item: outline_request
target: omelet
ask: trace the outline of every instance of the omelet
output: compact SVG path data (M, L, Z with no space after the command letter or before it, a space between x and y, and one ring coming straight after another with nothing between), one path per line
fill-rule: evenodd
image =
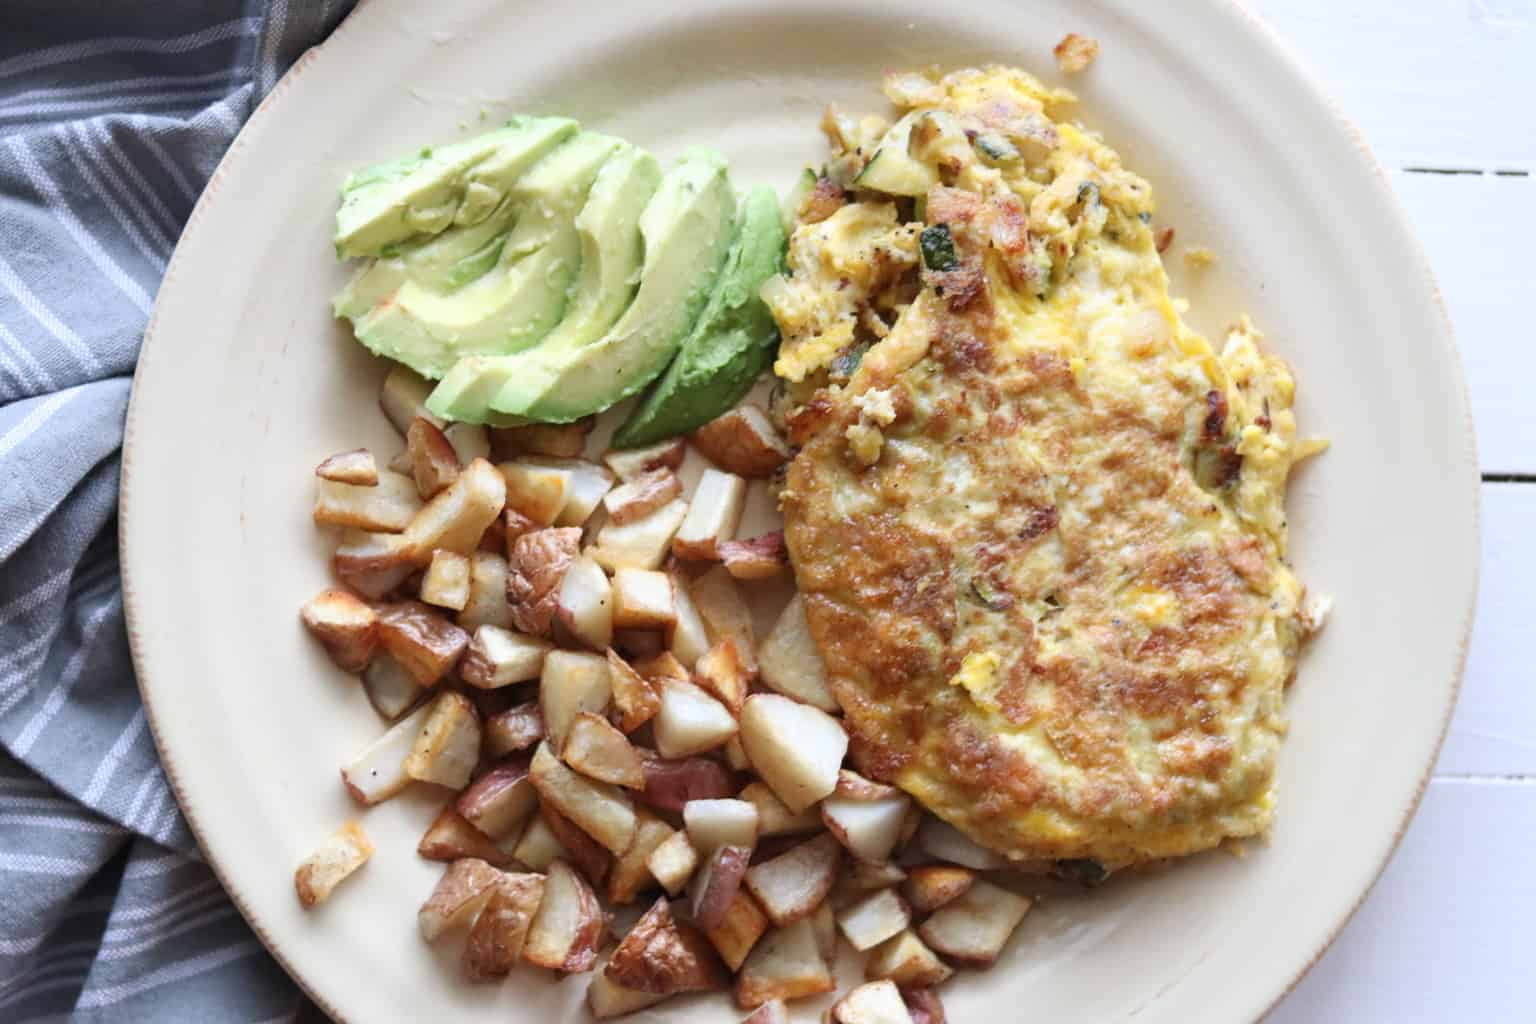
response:
M783 422L796 451L780 494L787 543L810 625L851 736L851 754L861 771L898 785L977 842L1016 861L1092 861L1109 868L1193 853L1266 831L1276 808L1275 759L1286 731L1283 696L1312 621L1302 585L1286 563L1285 489L1292 466L1320 446L1297 439L1292 375L1245 318L1216 346L1184 324L1155 245L1152 191L1099 136L1068 119L1073 97L1012 68L889 76L899 119L827 117L833 156L800 207L784 274L763 290L783 336L775 369L784 382Z

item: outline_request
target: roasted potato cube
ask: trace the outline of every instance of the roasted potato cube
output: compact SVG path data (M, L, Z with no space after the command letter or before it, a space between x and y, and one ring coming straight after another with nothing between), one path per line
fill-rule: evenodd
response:
M431 943L452 928L468 925L480 911L503 876L502 872L483 860L468 858L451 863L418 913L418 927L424 940Z
M983 880L977 880L967 891L932 914L918 929L918 934L934 951L955 962L971 966L986 967L994 963L1009 939L1031 906L1031 900Z
M751 678L751 673L744 664L734 641L729 637L721 637L696 664L695 671L698 683L702 688L722 702L735 715L739 715L743 708Z
M610 672L606 658L586 653L552 650L546 657L541 675L540 700L546 732L555 749L562 749L571 724L579 713L586 711L600 714L605 712L611 697Z
M631 733L653 718L660 709L661 697L653 685L611 649L606 654L609 667L610 685L614 707L619 716L619 728L625 733Z
M902 994L908 1008L913 1024L946 1024L947 1018L943 1006L936 990L932 988L915 988L903 990Z
M503 462L496 467L504 478L506 489L506 506L541 527L549 527L555 524L568 499L569 475L556 468L516 462Z
M337 666L348 672L361 672L368 664L378 640L378 617L374 610L347 591L328 588L306 603L301 610L301 621L320 642Z
M746 481L738 476L707 467L702 474L685 517L672 542L672 552L681 559L711 560L719 557L719 546L734 536L741 520L746 494Z
M798 845L778 856L753 866L746 873L745 885L776 926L782 927L809 916L825 899L835 881L840 860L840 847L833 837L823 834Z
M869 863L879 863L888 860L898 841L911 801L905 794L895 793L876 799L858 799L835 794L824 799L821 805L821 815L828 828L857 859Z
M774 577L789 569L789 559L783 531L775 531L752 539L720 543L718 550L719 556L729 575L742 580L756 580Z
M568 818L610 852L621 855L633 840L637 826L636 815L632 804L617 787L584 778L560 762L545 742L536 750L531 767L531 777L543 800Z
M455 611L462 611L468 604L470 588L471 564L469 557L440 549L434 553L423 580L420 594L422 602Z
M543 457L533 456L530 460L543 465L559 469L567 474L567 499L557 519L557 526L582 527L599 506L607 493L613 488L614 475L605 467L583 459Z
M936 859L970 868L978 871L997 870L1008 866L1008 861L996 853L979 845L949 824L930 815L923 819L916 836L919 847Z
M692 668L707 650L710 644L707 628L689 592L687 580L679 574L672 574L675 621L666 631L668 650L686 670Z
M761 408L752 404L744 404L699 428L692 436L693 443L712 463L727 471L749 479L769 477L790 458L790 451Z
M373 454L366 449L358 449L353 451L335 454L322 461L316 468L316 475L322 479L360 486L375 486L378 482L378 469Z
M332 560L333 570L340 581L370 600L380 600L398 587L416 570L403 536L392 533L372 533L360 530L346 530Z
M309 908L327 900L336 887L370 859L374 851L373 845L357 822L348 821L309 855L299 866L295 874L295 889L302 907Z
M478 458L464 468L453 482L442 490L417 512L405 529L404 536L417 563L425 566L435 550L447 550L467 555L477 550L481 537L494 520L502 514L506 499L506 485L504 479L489 462Z
M411 778L459 789L467 785L479 758L481 733L479 716L473 704L460 693L447 692L439 695L430 706L431 712L423 723L405 763L405 771Z
M482 625L476 631L459 665L460 676L467 684L484 689L494 689L539 678L546 658L553 646L547 641L490 625Z
M380 408L398 432L404 436L414 418L421 417L441 426L443 421L426 409L426 400L434 385L403 365L395 364L391 368L383 383L380 396Z
M460 466L466 465L475 459L481 458L491 462L491 447L487 428L482 425L460 422L452 422L443 427L443 433L453 448Z
M542 712L537 701L530 701L512 707L493 715L486 720L483 737L486 754L492 757L503 757L509 754L530 749L545 737L545 730Z
M377 739L357 758L342 769L341 774L347 790L356 801L365 805L376 804L399 793L413 780L404 767L414 744L432 712L433 706L427 703L398 722Z
M695 922L707 931L717 928L722 922L732 902L739 891L751 858L751 846L718 846L706 855L703 866L693 877L690 893L690 911Z
M626 658L641 659L652 657L664 651L666 645L663 631L658 628L614 628L613 649Z
M681 438L675 438L643 448L609 451L603 455L603 460L621 481L630 481L649 471L662 468L675 470L681 466L686 456L686 442Z
M590 971L596 962L597 947L603 933L605 918L595 895L579 874L563 861L557 860L550 864L542 899L526 937L522 958L533 965L570 973Z
M759 835L765 837L810 833L822 829L822 820L814 807L798 813L790 811L764 782L752 782L738 794L738 799L750 802L758 809Z
M362 683L367 697L377 712L387 720L393 721L408 709L424 691L407 670L386 653L379 652L369 663L362 673Z
M810 921L802 920L771 931L759 940L738 973L734 997L739 1007L748 1010L773 999L792 1000L833 991L835 982L829 966L821 956Z
M507 590L514 625L523 632L538 636L548 636L557 609L560 584L571 564L579 554L582 532L576 528L539 529L519 537L512 545Z
M676 616L670 577L665 572L627 568L620 568L615 573L612 586L614 599L613 622L615 626L627 628L663 628L675 622Z
M697 931L674 920L665 896L658 898L620 943L604 971L613 981L629 989L665 994L722 989L726 984L726 976L711 946Z
M745 702L741 718L741 735L746 752L757 773L791 811L802 811L833 792L848 744L848 738L840 722L823 711L775 694L752 694Z
M735 643L739 659L751 675L757 672L752 615L733 577L720 565L697 578L692 584L691 593L695 606L707 627L712 642L727 637Z
M384 605L378 611L379 641L385 650L413 675L422 686L433 686L452 669L468 645L469 637L466 632L423 603L411 600Z
M610 902L616 904L630 904L641 891L650 887L656 882L646 862L653 851L673 836L675 831L669 824L642 808L636 808L637 824L635 838L626 850L615 862L608 878L607 895Z
M470 555L470 574L468 595L465 607L455 619L462 629L472 632L483 624L508 629L513 625L512 609L508 599L508 565L505 558L493 552L478 551Z
M453 483L460 473L461 467L457 453L441 429L425 418L418 417L411 422L406 432L407 450L411 460L412 473L418 492L423 500L428 500Z
M740 1024L790 1024L790 1020L786 1006L782 1000L775 998L761 1004L747 1017Z
M910 910L894 889L882 889L864 896L837 913L836 918L839 928L855 949L861 952L868 950L906 929L911 922Z
M511 862L511 857L458 813L453 803L442 810L430 825L418 844L417 853L424 859L451 863L466 858L475 858L501 867Z
M569 855L541 812L531 818L513 851L514 858L520 863L536 871L545 871L556 859L568 859Z
M562 750L562 757L568 765L589 778L633 789L644 789L645 779L641 757L625 736L605 718L592 712L580 712L572 723Z
M911 1017L896 984L887 980L879 980L859 985L850 991L831 1008L830 1017L833 1024L911 1024Z
M674 832L648 855L646 863L653 877L673 896L683 891L698 866L698 854L684 832Z
M679 680L662 680L659 685L661 696L660 710L652 722L657 749L666 759L701 753L721 745L738 731L737 721L726 707L699 687Z
M635 795L643 802L659 810L680 813L689 801L704 799L716 799L728 797L735 792L735 783L730 774L718 761L704 757L693 757L670 759L654 756L641 749L646 782L645 789Z
M579 457L585 448L587 439L595 424L595 417L587 417L568 424L548 424L536 423L513 427L496 428L493 432L494 440L499 450L511 453L561 457Z
M592 556L607 569L633 568L651 570L658 568L664 560L670 544L687 511L687 505L682 499L674 499L648 513L623 524L610 522L599 529Z
M399 474L385 472L379 474L377 484L359 485L321 478L317 482L317 498L312 517L317 524L350 527L367 531L398 533L404 531L423 508L413 481Z
M682 482L671 469L657 468L646 472L608 492L603 499L603 506L607 511L610 522L624 524L647 515L678 497L682 491Z
M587 991L587 1006L595 1019L608 1019L632 1013L665 1000L670 996L627 989L613 981L601 970L594 975Z
M745 890L738 888L716 926L706 930L706 935L730 970L738 971L754 945L768 929L769 922L754 900Z
M759 651L758 658L761 681L771 689L827 712L836 713L840 708L830 689L824 664L818 649L810 633L801 596L797 593L784 609Z
M474 983L505 977L519 961L526 937L543 896L545 878L540 874L504 873L491 890L488 900L472 926L463 952L462 963L466 978Z
M615 858L601 845L576 824L553 808L548 802L539 807L539 816L562 849L561 858L572 864L595 889L604 886Z
M573 638L590 647L600 650L607 649L612 639L615 603L612 585L603 569L588 555L581 555L574 560L565 573L557 595L557 618Z
M685 827L695 847L706 856L722 846L739 846L749 850L756 845L759 824L757 807L752 803L739 799L702 799L688 802L682 809Z
M954 975L954 970L947 965L911 930L904 930L876 947L866 962L866 977L870 979L889 979L902 989L935 987Z
M976 872L968 868L946 864L929 864L911 868L903 888L903 894L914 909L920 913L930 913L963 895L976 880Z
M538 799L529 776L530 756L524 755L506 759L484 774L460 794L454 805L458 813L486 837L499 841L511 836L528 818L536 808Z

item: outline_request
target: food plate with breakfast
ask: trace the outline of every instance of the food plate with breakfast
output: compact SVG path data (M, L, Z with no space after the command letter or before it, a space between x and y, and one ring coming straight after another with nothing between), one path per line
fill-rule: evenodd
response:
M1259 24L1226 2L1153 13L1129 4L781 6L741 0L693 13L655 4L597 5L580 22L519 4L465 3L445 12L374 0L290 72L241 133L192 217L158 298L130 409L123 495L125 590L139 679L168 772L210 862L269 949L335 1019L826 1020L844 1024L987 1020L1020 1012L1066 1020L1256 1020L1294 984L1362 899L1410 819L1455 699L1475 591L1477 469L1457 355L1431 277L1368 152Z

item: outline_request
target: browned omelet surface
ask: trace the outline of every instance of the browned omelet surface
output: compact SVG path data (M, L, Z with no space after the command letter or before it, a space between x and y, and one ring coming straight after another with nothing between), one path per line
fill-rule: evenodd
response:
M1182 323L1153 240L1151 189L1094 135L1059 118L1070 99L1013 70L989 69L928 78L901 76L886 89L905 108L946 112L949 133L913 142L910 155L934 168L938 184L917 200L862 190L853 180L882 140L882 122L828 121L835 154L790 243L790 275L764 291L784 336L777 372L792 383L786 425L797 449L782 497L788 546L813 630L864 772L899 785L978 842L1017 859L1091 858L1112 866L1194 852L1267 829L1275 806L1275 761L1284 730L1282 699L1306 628L1301 585L1286 565L1283 499L1289 467L1310 449L1295 442L1291 376L1280 361L1262 352L1246 320L1217 349ZM979 152L979 134L1015 143Z

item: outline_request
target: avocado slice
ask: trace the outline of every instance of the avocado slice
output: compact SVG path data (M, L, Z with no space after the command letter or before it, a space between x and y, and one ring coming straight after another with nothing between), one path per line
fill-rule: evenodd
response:
M688 432L733 408L772 362L778 336L773 317L759 295L764 282L783 268L785 237L779 202L773 190L761 186L750 191L742 206L734 241L704 311L669 366L615 434L612 443L619 448L638 447Z
M626 310L639 284L644 250L638 221L658 186L662 174L656 159L646 152L628 144L602 167L574 224L581 240L581 270L566 315L539 345L554 347L581 347L602 336ZM444 418L473 423L489 422L499 416L488 407L523 361L516 357L473 356L460 359L427 398L427 408Z
M561 320L580 261L580 239L574 222L600 169L624 143L609 136L584 131L540 161L514 184L505 200L513 207L513 226L500 245L493 267L461 287L443 290L408 273L398 288L353 322L356 338L370 350L408 365L427 378L442 378L462 356L506 355L534 345Z
M639 219L646 250L640 286L624 315L600 338L585 345L540 346L523 354L491 408L545 422L570 422L606 408L634 394L659 375L676 352L707 299L730 242L735 201L723 156L709 150L691 150L667 176Z
M497 208L510 185L534 162L576 133L578 124L570 119L518 116L502 128L457 143L425 149L421 153L367 168L350 176L343 185L334 238L338 259L380 255L386 248L416 237L437 234L453 224L467 225L480 222Z

